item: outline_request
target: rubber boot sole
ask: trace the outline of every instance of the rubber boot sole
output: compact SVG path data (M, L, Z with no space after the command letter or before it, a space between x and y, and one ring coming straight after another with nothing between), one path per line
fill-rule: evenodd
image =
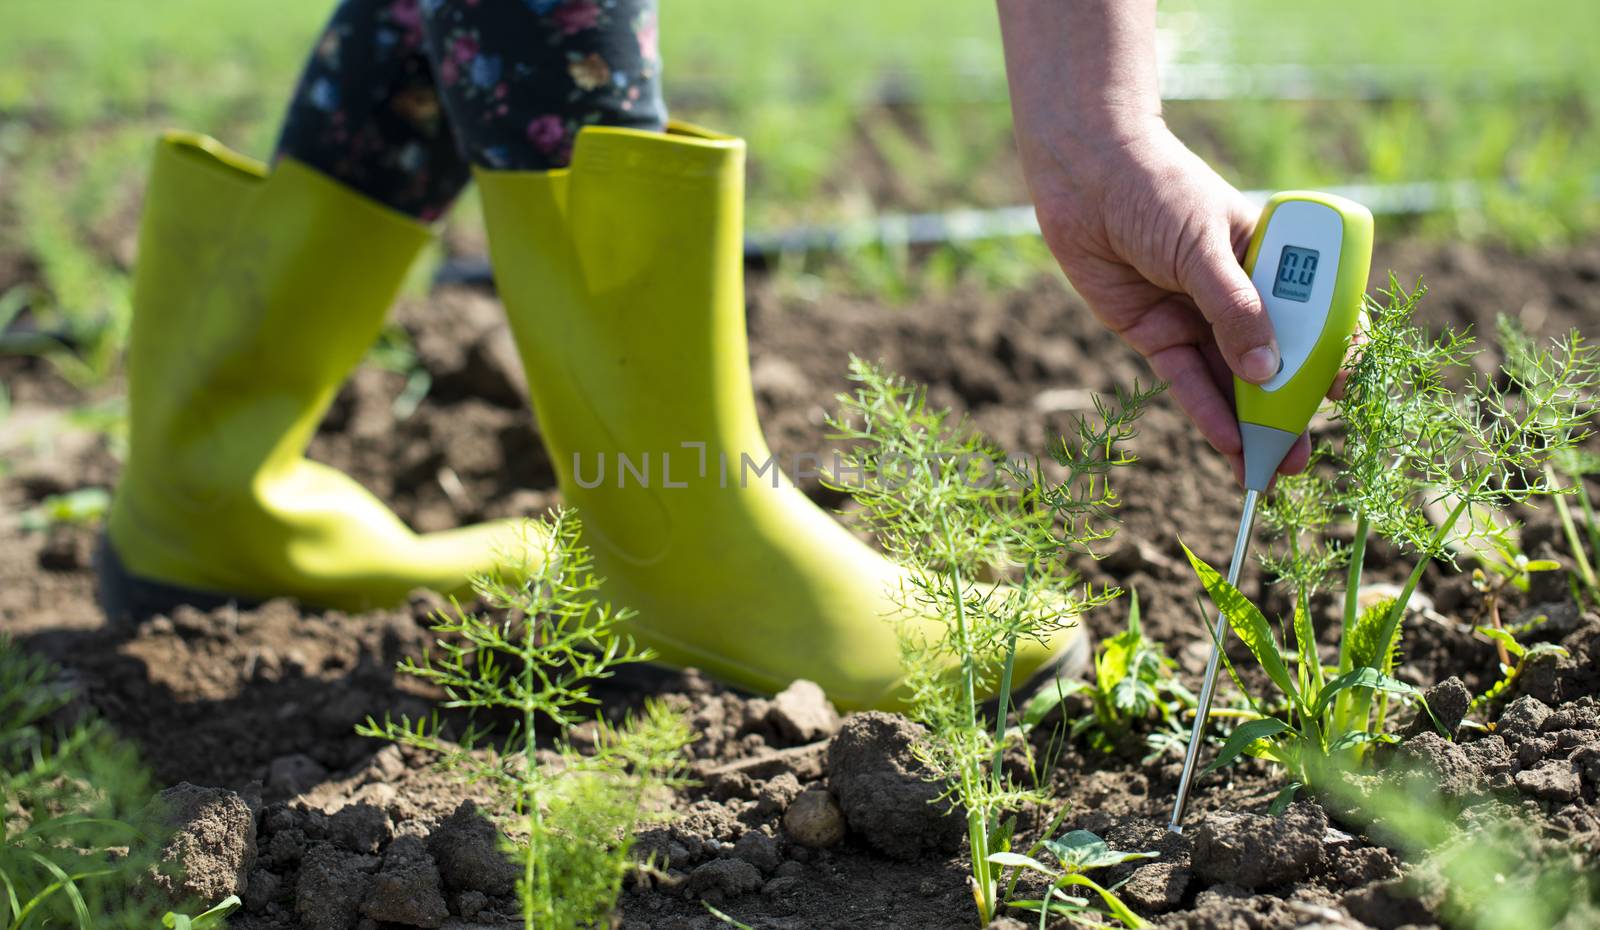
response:
M230 606L249 609L264 602L257 599L222 593L198 590L140 577L128 571L106 534L101 532L93 560L96 576L96 594L98 602L111 624L136 624L157 615L169 615L179 606L188 606L204 611Z

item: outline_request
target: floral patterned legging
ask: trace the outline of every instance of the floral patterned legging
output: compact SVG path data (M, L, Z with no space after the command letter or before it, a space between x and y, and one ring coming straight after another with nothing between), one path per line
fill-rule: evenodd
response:
M359 192L412 216L431 221L444 212L469 180L471 166L515 170L545 170L566 166L579 127L600 124L659 130L666 124L660 86L656 0L341 0L302 74L282 129L276 154L295 158Z

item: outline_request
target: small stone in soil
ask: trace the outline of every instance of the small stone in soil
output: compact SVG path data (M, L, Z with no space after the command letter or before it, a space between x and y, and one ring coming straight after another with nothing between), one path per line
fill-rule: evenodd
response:
M835 845L844 839L846 831L845 817L841 808L828 789L817 786L802 793L791 803L783 818L783 827L789 837L802 846L812 848L825 848Z
M691 872L686 887L688 895L714 904L755 891L762 886L763 880L760 871L750 863L737 859L716 859L700 865Z
M190 899L213 902L245 891L256 856L256 832L254 815L240 795L226 789L201 787L184 782L161 792L156 800L162 819L174 830L162 850L160 872L152 878L155 884L175 900ZM170 867L177 874L166 874Z
M801 679L795 681L773 698L768 711L768 720L779 733L793 742L807 743L830 737L840 728L840 717L819 686L811 681Z
M1524 792L1544 800L1565 803L1576 800L1581 792L1581 783L1578 767L1568 760L1552 759L1517 774L1514 779L1517 787Z
M479 814L473 801L465 801L430 834L427 845L446 885L453 890L478 890L490 895L508 894L514 889L517 876L516 868L507 860L498 847L498 830Z
M470 919L477 916L488 904L488 896L479 891L469 890L456 895L456 912L463 918Z
M912 861L927 852L944 853L956 850L965 834L965 822L959 811L940 798L945 788L928 780L926 768L914 757L913 748L922 737L920 727L901 716L875 711L851 715L830 743L828 764L829 782L852 830L881 852L893 858Z
M410 836L397 838L386 850L381 869L375 877L361 907L361 912L372 920L422 928L439 928L449 915L440 885L440 876L433 860L420 839Z
M1192 862L1199 875L1210 884L1230 884L1251 890L1277 887L1305 879L1322 859L1322 842L1329 825L1321 807L1305 802L1292 804L1282 816L1274 818L1255 814L1220 812L1209 815L1196 829L1193 840Z

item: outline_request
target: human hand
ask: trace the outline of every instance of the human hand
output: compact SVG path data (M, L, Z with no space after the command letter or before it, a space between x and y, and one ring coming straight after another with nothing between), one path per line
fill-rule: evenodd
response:
M1170 132L1161 116L1155 53L1156 0L997 0L1018 148L1043 234L1064 272L1099 320L1145 357L1208 442L1230 459L1242 482L1242 445L1232 398L1233 375L1258 383L1272 378L1279 366L1278 348L1261 300L1240 264L1259 212ZM1310 444L1303 435L1278 470L1288 474L1305 468Z
M1151 120L1138 130L1094 150L1030 165L1029 177L1043 234L1064 272L1098 319L1144 357L1211 446L1228 458L1242 479L1242 446L1233 403L1233 374L1256 384L1270 379L1279 369L1279 350L1259 295L1240 264L1260 211L1176 139L1159 120ZM1304 469L1310 443L1303 435L1279 468L1286 475Z

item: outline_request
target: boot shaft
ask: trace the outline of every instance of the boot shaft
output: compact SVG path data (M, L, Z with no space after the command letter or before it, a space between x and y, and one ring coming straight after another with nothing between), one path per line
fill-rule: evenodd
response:
M579 134L570 169L547 172L477 172L497 277L524 360L545 437L566 486L570 486L575 455L583 459L586 474L602 454L610 470L617 454L653 461L659 482L660 454L672 453L675 482L701 454L683 443L704 443L707 457L764 450L750 387L743 284L744 142L677 125L671 134L591 127ZM582 448L567 440L583 436Z
M223 483L235 487L231 475L299 457L338 386L369 348L406 272L429 236L426 228L351 192L302 164L287 159L270 171L200 135L168 134L158 146L146 198L134 284L134 313L128 358L130 435L129 478L136 481L170 470L224 475Z

